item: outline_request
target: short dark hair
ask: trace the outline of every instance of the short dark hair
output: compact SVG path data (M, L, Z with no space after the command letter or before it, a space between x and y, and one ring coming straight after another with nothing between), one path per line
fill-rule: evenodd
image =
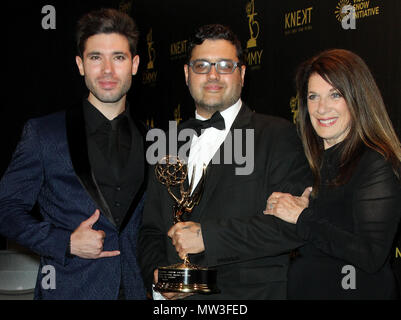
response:
M235 46L237 54L238 61L242 64L244 64L242 45L237 36L229 27L219 24L209 24L200 27L196 30L192 36L190 36L188 44L187 59L188 63L190 61L194 47L202 44L206 40L226 40L230 42Z
M103 33L108 34L113 33L117 33L126 37L129 43L130 51L132 56L136 56L136 52L139 35L137 27L133 19L125 13L122 12L115 9L105 8L90 12L81 17L77 24L76 37L77 54L82 58L86 42L88 38L94 35Z

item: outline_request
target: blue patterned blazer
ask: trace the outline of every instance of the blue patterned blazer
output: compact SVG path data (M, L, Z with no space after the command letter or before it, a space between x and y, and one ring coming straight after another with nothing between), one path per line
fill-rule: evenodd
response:
M9 166L0 182L0 234L15 241L39 254L41 258L35 291L35 299L117 299L122 278L126 299L145 299L144 288L136 257L137 231L141 222L144 197L144 185L133 200L125 223L118 231L108 207L98 188L89 163L84 119L82 107L80 107L27 121L22 136ZM103 250L121 250L121 255L113 257L98 259L84 259L67 254L70 235L82 222L90 217L97 208L102 212L98 221L93 225L93 229L102 230L106 233ZM48 285L47 270L44 266L53 266L55 273L55 288ZM35 203L38 203L43 220L36 219L29 214Z

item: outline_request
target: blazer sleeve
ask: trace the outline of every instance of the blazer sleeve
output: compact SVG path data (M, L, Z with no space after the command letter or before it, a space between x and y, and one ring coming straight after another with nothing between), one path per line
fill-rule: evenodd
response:
M401 184L394 174L390 165L381 156L377 156L368 158L363 169L363 174L353 192L352 206L351 210L354 224L353 230L347 230L324 219L319 217L320 208L316 206L305 209L301 214L297 224L297 232L303 239L311 242L318 248L328 255L344 260L369 273L373 273L377 271L383 266L387 259L398 228L401 212L399 204L401 200Z
M42 146L38 134L35 121L30 119L24 127L21 139L14 153L10 164L0 182L0 234L15 241L42 256L54 258L59 263L64 264L70 236L70 232L61 228L57 228L49 222L39 220L30 215L31 210L36 202L41 188L44 183L44 171L42 157Z
M259 190L260 196L257 211L245 218L210 219L202 221L202 231L205 247L205 254L209 266L218 265L230 262L249 260L269 256L275 256L287 253L305 243L297 234L295 225L285 222L273 216L263 214L266 205L266 201L270 194L275 191L292 193L298 195L311 183L311 174L296 132L292 126L284 126L275 131L268 131L264 133L264 148L268 150L264 168L263 187Z
M153 276L154 270L160 266L167 265L167 259L165 245L166 238L167 236L164 225L164 217L162 216L163 210L161 209L160 190L159 184L156 180L154 172L154 166L149 168L148 177L147 193L143 215L142 224L140 228L138 239L138 260L142 273L145 285L148 291L151 292L153 281Z
M274 192L278 192L289 193L293 195L300 196L307 187L313 185L313 177L303 149L301 141L293 124L288 123L287 125L273 132L268 132L264 135L266 140L272 140L271 144L265 147L271 150L266 161L266 168L264 180L264 202Z

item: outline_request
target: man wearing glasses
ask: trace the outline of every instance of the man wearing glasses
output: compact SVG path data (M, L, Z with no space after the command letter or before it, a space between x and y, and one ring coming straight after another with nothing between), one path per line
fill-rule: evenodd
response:
M200 28L190 41L188 62L184 67L185 79L196 106L195 118L206 124L200 134L192 137L188 161L188 177L192 177L191 169L195 166L194 189L201 178L203 165L207 166L203 196L186 221L172 225L172 210L173 202L165 187L157 181L154 174L150 174L142 228L139 237L139 258L148 291L158 279L158 267L176 264L189 253L191 264L217 268L217 285L221 292L217 294L207 295L166 292L162 293L162 298L169 299L189 298L194 299L286 299L286 278L289 251L301 244L292 226L263 213L268 196L274 191L294 192L300 195L305 188L309 172L302 148L292 124L282 119L254 113L240 99L246 69L240 42L231 30L221 25L208 25ZM245 143L253 144L242 148L253 152L254 164L252 172L238 175L238 163L227 161L224 154ZM197 121L190 120L183 123L180 129L191 127ZM236 141L234 130L242 130L242 141ZM212 158L218 153L222 154L220 163L213 163ZM231 137L233 141L231 150L226 141ZM253 139L245 139L248 132L253 134Z

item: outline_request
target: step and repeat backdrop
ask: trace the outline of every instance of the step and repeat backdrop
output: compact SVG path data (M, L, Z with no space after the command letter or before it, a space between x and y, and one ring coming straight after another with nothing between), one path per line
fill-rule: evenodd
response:
M331 48L343 48L353 51L362 57L370 68L382 93L389 114L397 133L401 135L401 0L285 0L277 1L255 0L233 0L227 1L205 0L170 0L60 1L43 1L20 1L7 4L6 13L11 17L7 21L7 41L5 45L7 57L5 65L7 89L3 91L3 104L1 110L1 135L3 150L0 165L0 175L5 170L20 136L23 124L29 118L46 114L70 107L81 100L86 94L85 85L76 68L74 34L76 20L87 11L102 7L114 7L126 12L136 20L141 33L139 47L140 67L128 96L134 114L152 127L167 128L169 120L183 121L194 114L194 106L185 84L183 68L185 61L189 34L198 26L210 23L228 24L238 35L244 48L247 68L242 98L255 111L282 117L294 122L297 111L297 103L294 82L295 70L301 62L323 50ZM392 258L397 275L401 279L401 240L399 236L393 248ZM5 249L5 239L1 239L0 244Z

